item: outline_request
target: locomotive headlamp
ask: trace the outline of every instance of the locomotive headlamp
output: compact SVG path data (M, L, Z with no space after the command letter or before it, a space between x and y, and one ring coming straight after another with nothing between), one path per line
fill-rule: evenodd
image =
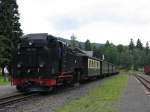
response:
M17 49L20 49L20 44L18 44Z
M17 67L20 68L21 66L20 62L19 64L18 62Z
M44 67L44 63L40 63L39 65L41 68Z
M29 42L30 47L32 44L32 42Z

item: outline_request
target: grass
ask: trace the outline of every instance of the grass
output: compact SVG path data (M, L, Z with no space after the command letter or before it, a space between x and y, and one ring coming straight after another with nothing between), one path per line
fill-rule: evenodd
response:
M65 106L58 109L57 112L117 112L117 110L114 106L115 103L119 100L122 90L125 86L127 84L128 78L127 72L121 72L120 75L115 76L109 79L103 81L103 82L93 89L89 91L89 93L79 99L73 101L65 105Z
M5 81L2 75L0 73L0 87L2 85L6 85L10 83L9 81Z

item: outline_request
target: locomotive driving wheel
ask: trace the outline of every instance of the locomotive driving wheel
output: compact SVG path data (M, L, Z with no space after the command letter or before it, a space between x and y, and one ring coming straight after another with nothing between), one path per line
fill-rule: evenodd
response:
M22 86L17 85L16 88L19 92L23 92L24 91Z

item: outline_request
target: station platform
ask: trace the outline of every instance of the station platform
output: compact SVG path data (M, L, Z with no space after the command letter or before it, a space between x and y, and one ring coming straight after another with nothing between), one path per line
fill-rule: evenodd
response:
M133 75L129 76L128 84L126 88L124 89L123 93L119 102L119 112L150 112L150 94L144 87L135 77L136 76L131 76Z

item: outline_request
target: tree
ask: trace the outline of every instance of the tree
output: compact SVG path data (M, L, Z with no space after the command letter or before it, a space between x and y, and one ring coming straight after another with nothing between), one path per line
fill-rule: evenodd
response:
M102 59L102 55L104 54L104 46L99 46L99 47L95 49L94 56L100 59Z
M135 46L132 38L131 37L130 42L128 48L129 46L129 50L133 52L133 50Z
M90 51L91 49L91 45L90 40L86 40L85 45L85 50Z
M117 47L118 55L119 53L118 59L117 61L119 62L117 62L119 66L120 64L120 59L121 57L120 56L123 51L123 45L119 44Z
M137 69L141 67L144 65L144 59L145 55L144 57L144 51L139 49L135 49L133 56L133 65L135 70L139 70Z
M105 47L109 47L110 46L110 42L107 40L105 44Z
M22 34L22 30L20 29L19 16L18 10L18 6L16 2L16 0L0 0L0 33L1 37L0 38L4 38L1 40L6 40L4 41L1 41L1 49L7 49L8 45L10 48L9 47L10 51L8 54L10 56L7 56L7 60L10 60L11 59L12 51L16 48L18 41L19 43L20 38L19 38ZM1 57L4 57L5 53L3 53L2 52ZM0 60L0 62L2 62L2 60ZM6 41L7 40L7 43ZM0 63L1 64L3 63Z
M81 49L82 49L82 45L79 41L79 43L78 47Z
M11 52L10 54L11 50L12 42L8 39L3 36L0 35L0 67L3 68L4 68L5 64L9 64L10 62L11 56Z
M132 65L132 55L130 54L128 49L125 50L125 51L120 54L120 63L121 67L126 69L130 69Z
M18 10L18 6L16 2L16 0L1 0L0 7L0 35L6 36L5 37L10 39L13 43L16 48L17 43L19 40L19 38L22 34L22 30L20 29L19 16Z
M147 56L149 52L149 44L147 40L146 45L146 47L145 50Z
M143 49L143 45L141 41L140 40L139 38L137 41L136 48L141 49Z
M144 65L149 65L150 63L150 54L146 54L148 55L143 59L145 59L144 62L145 60Z
M97 48L96 47L96 43L91 43L91 50L95 51Z
M119 44L117 47L117 49L119 53L123 52L123 45Z
M70 36L71 39L70 44L71 48L73 48L77 47L77 41L76 40L77 38L73 33L71 37Z

